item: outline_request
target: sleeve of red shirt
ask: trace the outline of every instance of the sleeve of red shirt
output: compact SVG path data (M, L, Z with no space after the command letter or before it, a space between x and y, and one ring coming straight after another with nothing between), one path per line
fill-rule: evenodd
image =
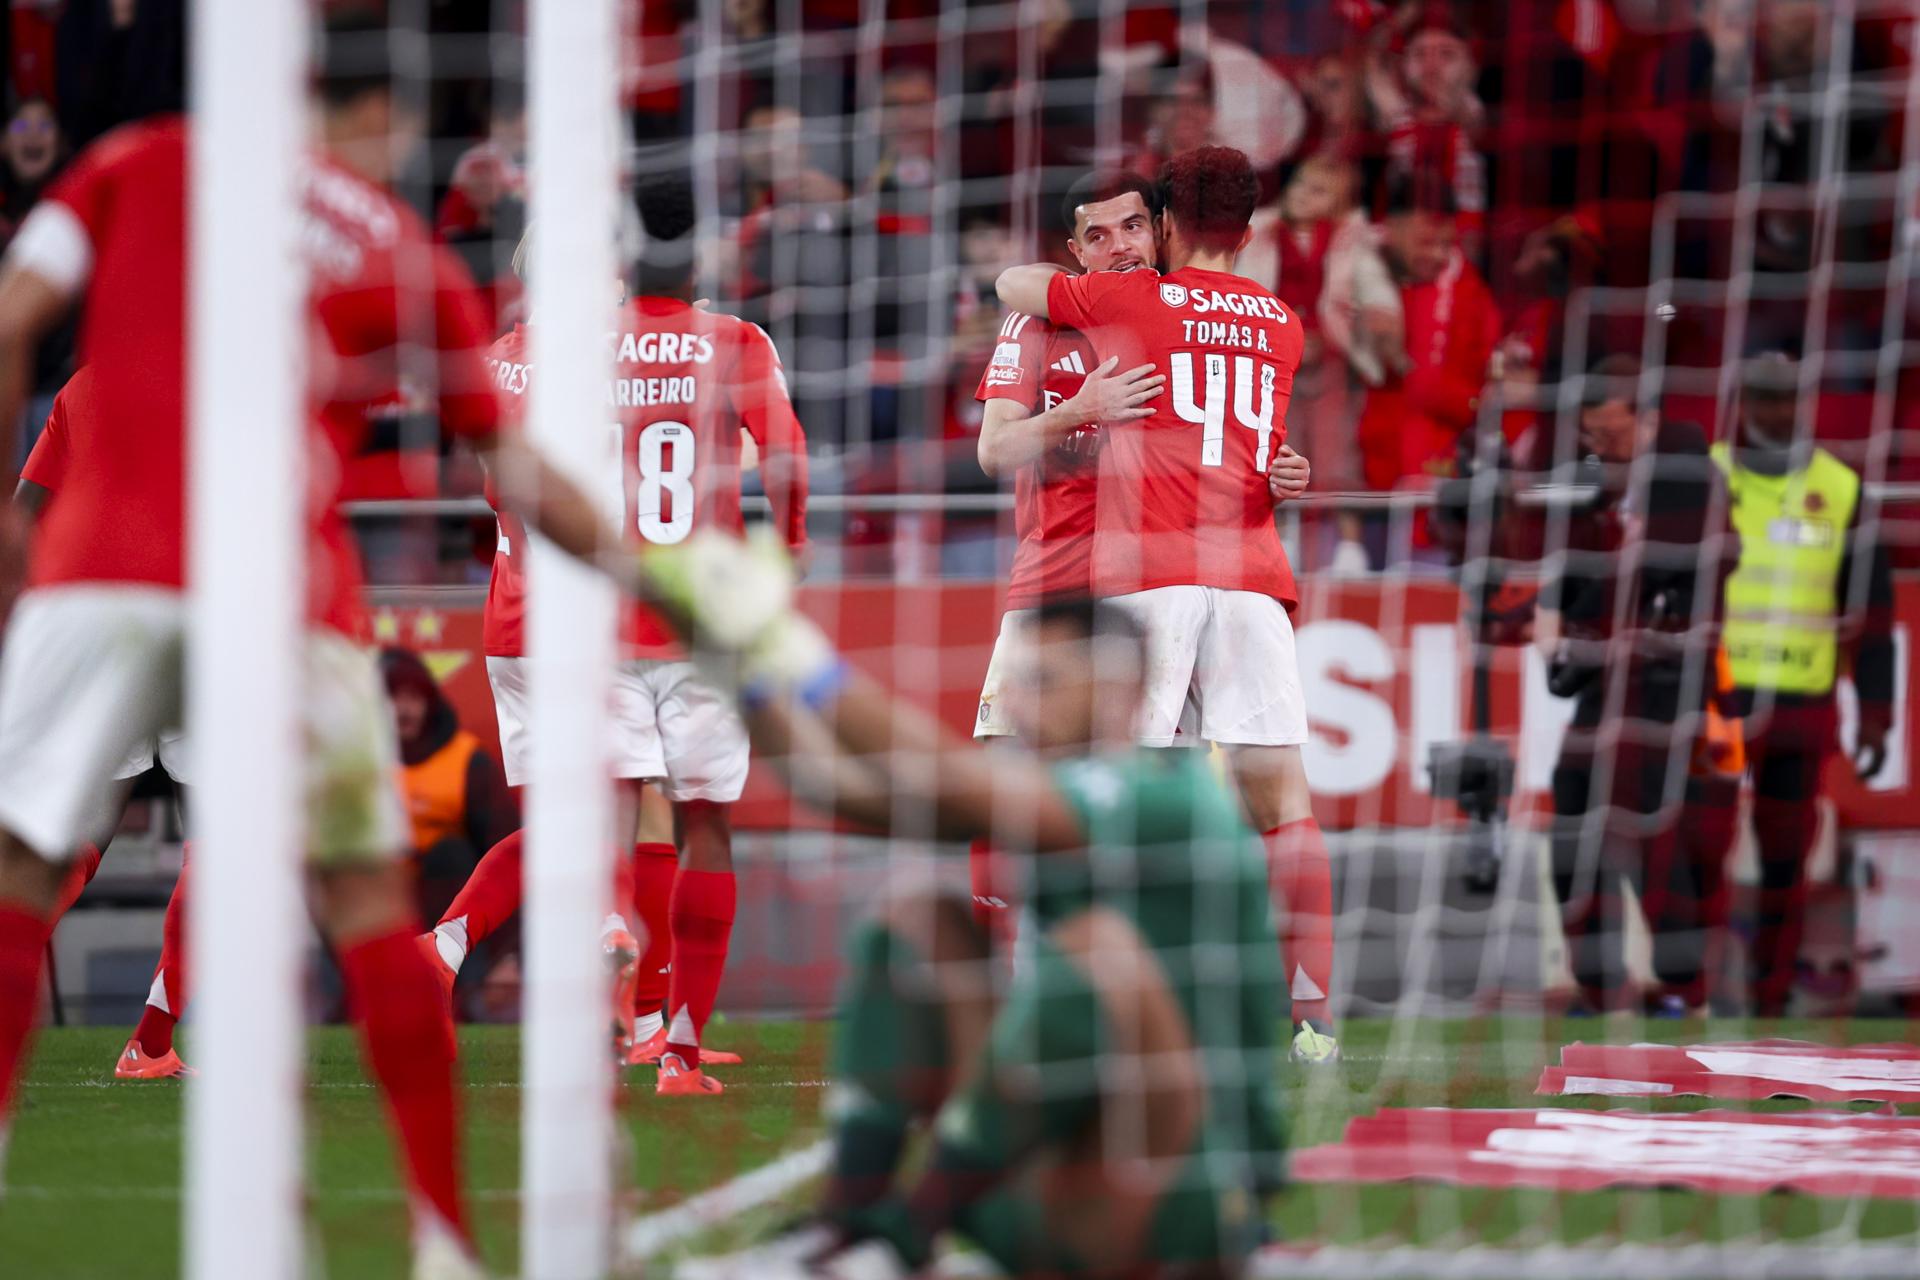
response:
M1000 333L993 354L977 388L975 398L983 402L996 399L1014 400L1030 412L1038 404L1046 375L1045 356L1052 325L1038 317L1010 311Z
M20 478L53 492L61 487L68 460L66 413L66 395L64 390L56 396L48 418L22 469Z
M730 391L735 412L761 451L760 469L763 486L773 507L775 521L789 547L797 551L807 544L806 513L809 474L804 432L790 402L784 373L777 353L768 335L755 324L743 324Z
M434 248L434 328L437 357L439 417L444 431L456 437L485 438L494 435L501 427L502 412L484 356L491 342L486 307L463 263L449 249Z
M146 132L144 126L134 125L114 130L80 152L44 192L43 199L61 203L73 211L87 231L89 239L97 243L115 201L116 187L113 177L121 159L135 151Z
M1097 308L1111 290L1112 286L1125 278L1121 273L1095 273L1078 276L1064 273L1053 276L1048 284L1047 298L1050 323L1057 326L1084 330L1093 327Z

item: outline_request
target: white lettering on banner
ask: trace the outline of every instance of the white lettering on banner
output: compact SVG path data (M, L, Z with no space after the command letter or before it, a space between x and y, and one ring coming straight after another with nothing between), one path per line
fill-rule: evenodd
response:
M1348 620L1326 620L1302 626L1297 635L1297 655L1309 714L1314 727L1302 754L1312 789L1325 795L1354 795L1376 789L1391 775L1400 753L1394 709L1387 700L1346 680L1375 683L1391 680L1395 673L1394 656L1375 628Z
M1522 721L1516 773L1516 792L1521 794L1548 789L1566 730L1573 716L1574 699L1556 697L1548 688L1546 663L1539 650L1530 645L1525 649L1522 700Z
M1875 1096L1876 1090L1892 1085L1904 1090L1920 1090L1920 1060L1845 1058L1818 1055L1689 1048L1686 1055L1712 1073L1807 1085L1818 1085L1837 1092L1859 1091L1863 1096Z
M1910 1181L1920 1152L1920 1134L1903 1133L1898 1141L1840 1126L1705 1121L1669 1115L1623 1116L1569 1112L1537 1114L1533 1127L1497 1129L1487 1136L1484 1150L1463 1152L1470 1162L1540 1169L1570 1167L1617 1171L1639 1181L1663 1175L1679 1178L1718 1177L1733 1173L1744 1181L1784 1183L1824 1175L1862 1178L1883 1174Z

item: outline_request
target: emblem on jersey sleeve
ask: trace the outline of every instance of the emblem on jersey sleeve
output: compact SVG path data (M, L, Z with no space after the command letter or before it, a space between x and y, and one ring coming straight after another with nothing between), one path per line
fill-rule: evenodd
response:
M1159 285L1159 295L1163 303L1171 307L1180 307L1186 305L1188 298L1188 290L1182 285L1175 283L1164 282Z
M1018 385L1023 379L1024 371L1021 365L1021 344L1016 341L1005 341L997 345L988 368L986 380L988 386Z

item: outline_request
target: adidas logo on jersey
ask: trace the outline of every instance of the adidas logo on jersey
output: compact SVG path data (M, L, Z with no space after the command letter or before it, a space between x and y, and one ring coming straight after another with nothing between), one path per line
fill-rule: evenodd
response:
M1084 375L1088 372L1080 354L1077 350L1068 353L1065 357L1052 363L1050 367L1055 370Z

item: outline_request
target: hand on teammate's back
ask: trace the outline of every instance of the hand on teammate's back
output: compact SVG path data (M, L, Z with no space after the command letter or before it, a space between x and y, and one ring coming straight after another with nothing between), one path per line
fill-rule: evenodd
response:
M1088 374L1079 391L1061 406L1078 425L1126 422L1150 416L1154 411L1146 403L1159 395L1165 383L1165 376L1155 373L1153 364L1142 364L1120 373L1114 373L1119 357L1109 357Z
M1269 489L1276 506L1301 496L1309 489L1311 474L1310 462L1306 457L1295 452L1290 446L1282 445L1269 468Z

